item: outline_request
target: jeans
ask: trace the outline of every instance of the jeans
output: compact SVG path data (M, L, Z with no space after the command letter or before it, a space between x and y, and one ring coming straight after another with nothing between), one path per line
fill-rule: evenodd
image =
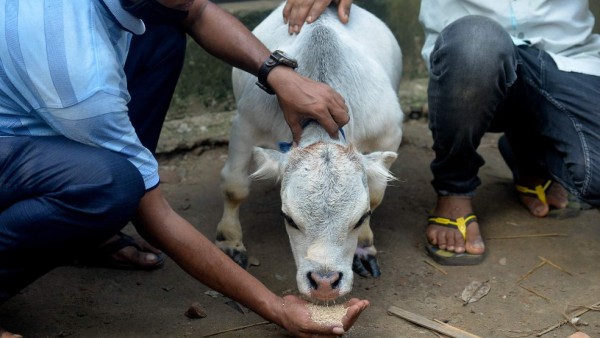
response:
M60 137L20 137L0 137L0 303L52 269L69 262L77 255L96 247L119 231L130 221L144 192L144 183L138 170L122 156L106 150L85 145ZM144 35L134 37L125 67L131 99L128 106L130 118L143 145L153 152L156 148L161 128L182 67L185 54L186 40L185 34L176 26L148 26Z
M595 206L600 206L600 77L558 70L553 60L546 52L528 45L516 46L501 26L489 19L479 16L467 16L456 21L445 28L438 39L430 58L430 78L428 92L430 115L429 126L433 135L435 158L430 165L434 177L432 184L439 196L458 195L472 196L481 183L477 172L485 161L476 151L485 132L504 132L514 154L517 170L520 175L552 179L560 183L573 195Z

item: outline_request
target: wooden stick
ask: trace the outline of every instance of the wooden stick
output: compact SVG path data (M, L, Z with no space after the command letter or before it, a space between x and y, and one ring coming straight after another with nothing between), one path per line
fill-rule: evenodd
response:
M503 236L491 237L487 237L486 240L501 239L514 239L525 238L546 237L566 237L569 235L562 233L545 233L541 234L527 234L519 235Z
M547 259L541 256L539 256L537 257L543 261L544 261L557 269L570 275L572 276L574 275L565 269Z
M534 272L538 269L540 268L548 262L543 260L542 262L541 262L533 268L527 273L520 278L516 283L518 283L523 280L525 279Z
M534 290L529 288L522 285L518 285L522 288L542 298L549 302L550 302L550 299L542 295Z
M447 275L447 272L440 267L433 263L427 260L424 260L424 262L436 269L445 275Z
M230 332L244 329L256 326L271 324L271 322L267 321L262 321L264 322L260 322L242 326L229 329L202 336L205 337L209 337L219 335L221 334Z
M398 317L406 320L418 325L432 330L447 336L455 338L480 338L480 337L455 327L445 323L441 322L437 322L424 317L402 309L395 306L391 306L388 308L388 312Z
M537 337L539 337L562 326L570 321L572 318L579 317L587 312L591 310L595 310L596 308L600 307L600 302L598 302L588 307L582 309L578 311L576 311L570 315L570 318L566 319L565 319L554 325L536 334Z

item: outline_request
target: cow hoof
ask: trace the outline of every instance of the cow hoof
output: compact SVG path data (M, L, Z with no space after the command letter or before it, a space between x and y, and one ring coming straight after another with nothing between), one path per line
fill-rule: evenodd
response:
M226 249L222 249L233 261L244 269L247 270L249 266L248 259L248 257L245 251L241 251L236 249L228 248L224 248Z
M381 273L376 257L373 255L367 254L369 255L360 256L355 254L353 260L353 271L357 273L363 277L367 277L371 276L375 278L380 277Z

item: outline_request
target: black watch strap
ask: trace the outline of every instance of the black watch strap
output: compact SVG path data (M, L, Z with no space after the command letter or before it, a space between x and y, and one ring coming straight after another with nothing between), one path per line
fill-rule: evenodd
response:
M272 89L267 82L267 78L272 69L278 66L286 66L295 69L297 66L295 59L290 61L295 65L291 65L290 62L282 62L280 58L284 57L280 51L275 51L267 58L260 68L257 75L258 81L256 82L257 86L264 90L267 94L274 95L275 93Z

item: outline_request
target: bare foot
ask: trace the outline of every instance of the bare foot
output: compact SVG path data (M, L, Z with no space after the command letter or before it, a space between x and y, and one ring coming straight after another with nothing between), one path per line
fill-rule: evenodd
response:
M467 225L466 232L466 243L462 235L458 229L433 224L429 224L426 230L426 234L428 239L431 244L436 245L441 249L448 251L459 253L465 252L477 255L482 254L485 250L485 246L479 230L479 226L477 222L472 222ZM471 198L463 196L445 196L443 197L438 197L437 204L435 209L432 215L454 219L461 218L468 214L473 212Z
M539 217L543 217L547 216L551 208L562 209L566 208L568 204L568 191L557 182L552 182L545 192L547 204L542 202L538 197L533 194L525 193L519 193L519 197L521 201L530 212L533 215ZM540 179L526 179L519 183L521 186L532 188L536 186L545 184L545 181Z
M14 334L5 330L1 327L0 328L0 338L23 338L23 336L16 334Z

